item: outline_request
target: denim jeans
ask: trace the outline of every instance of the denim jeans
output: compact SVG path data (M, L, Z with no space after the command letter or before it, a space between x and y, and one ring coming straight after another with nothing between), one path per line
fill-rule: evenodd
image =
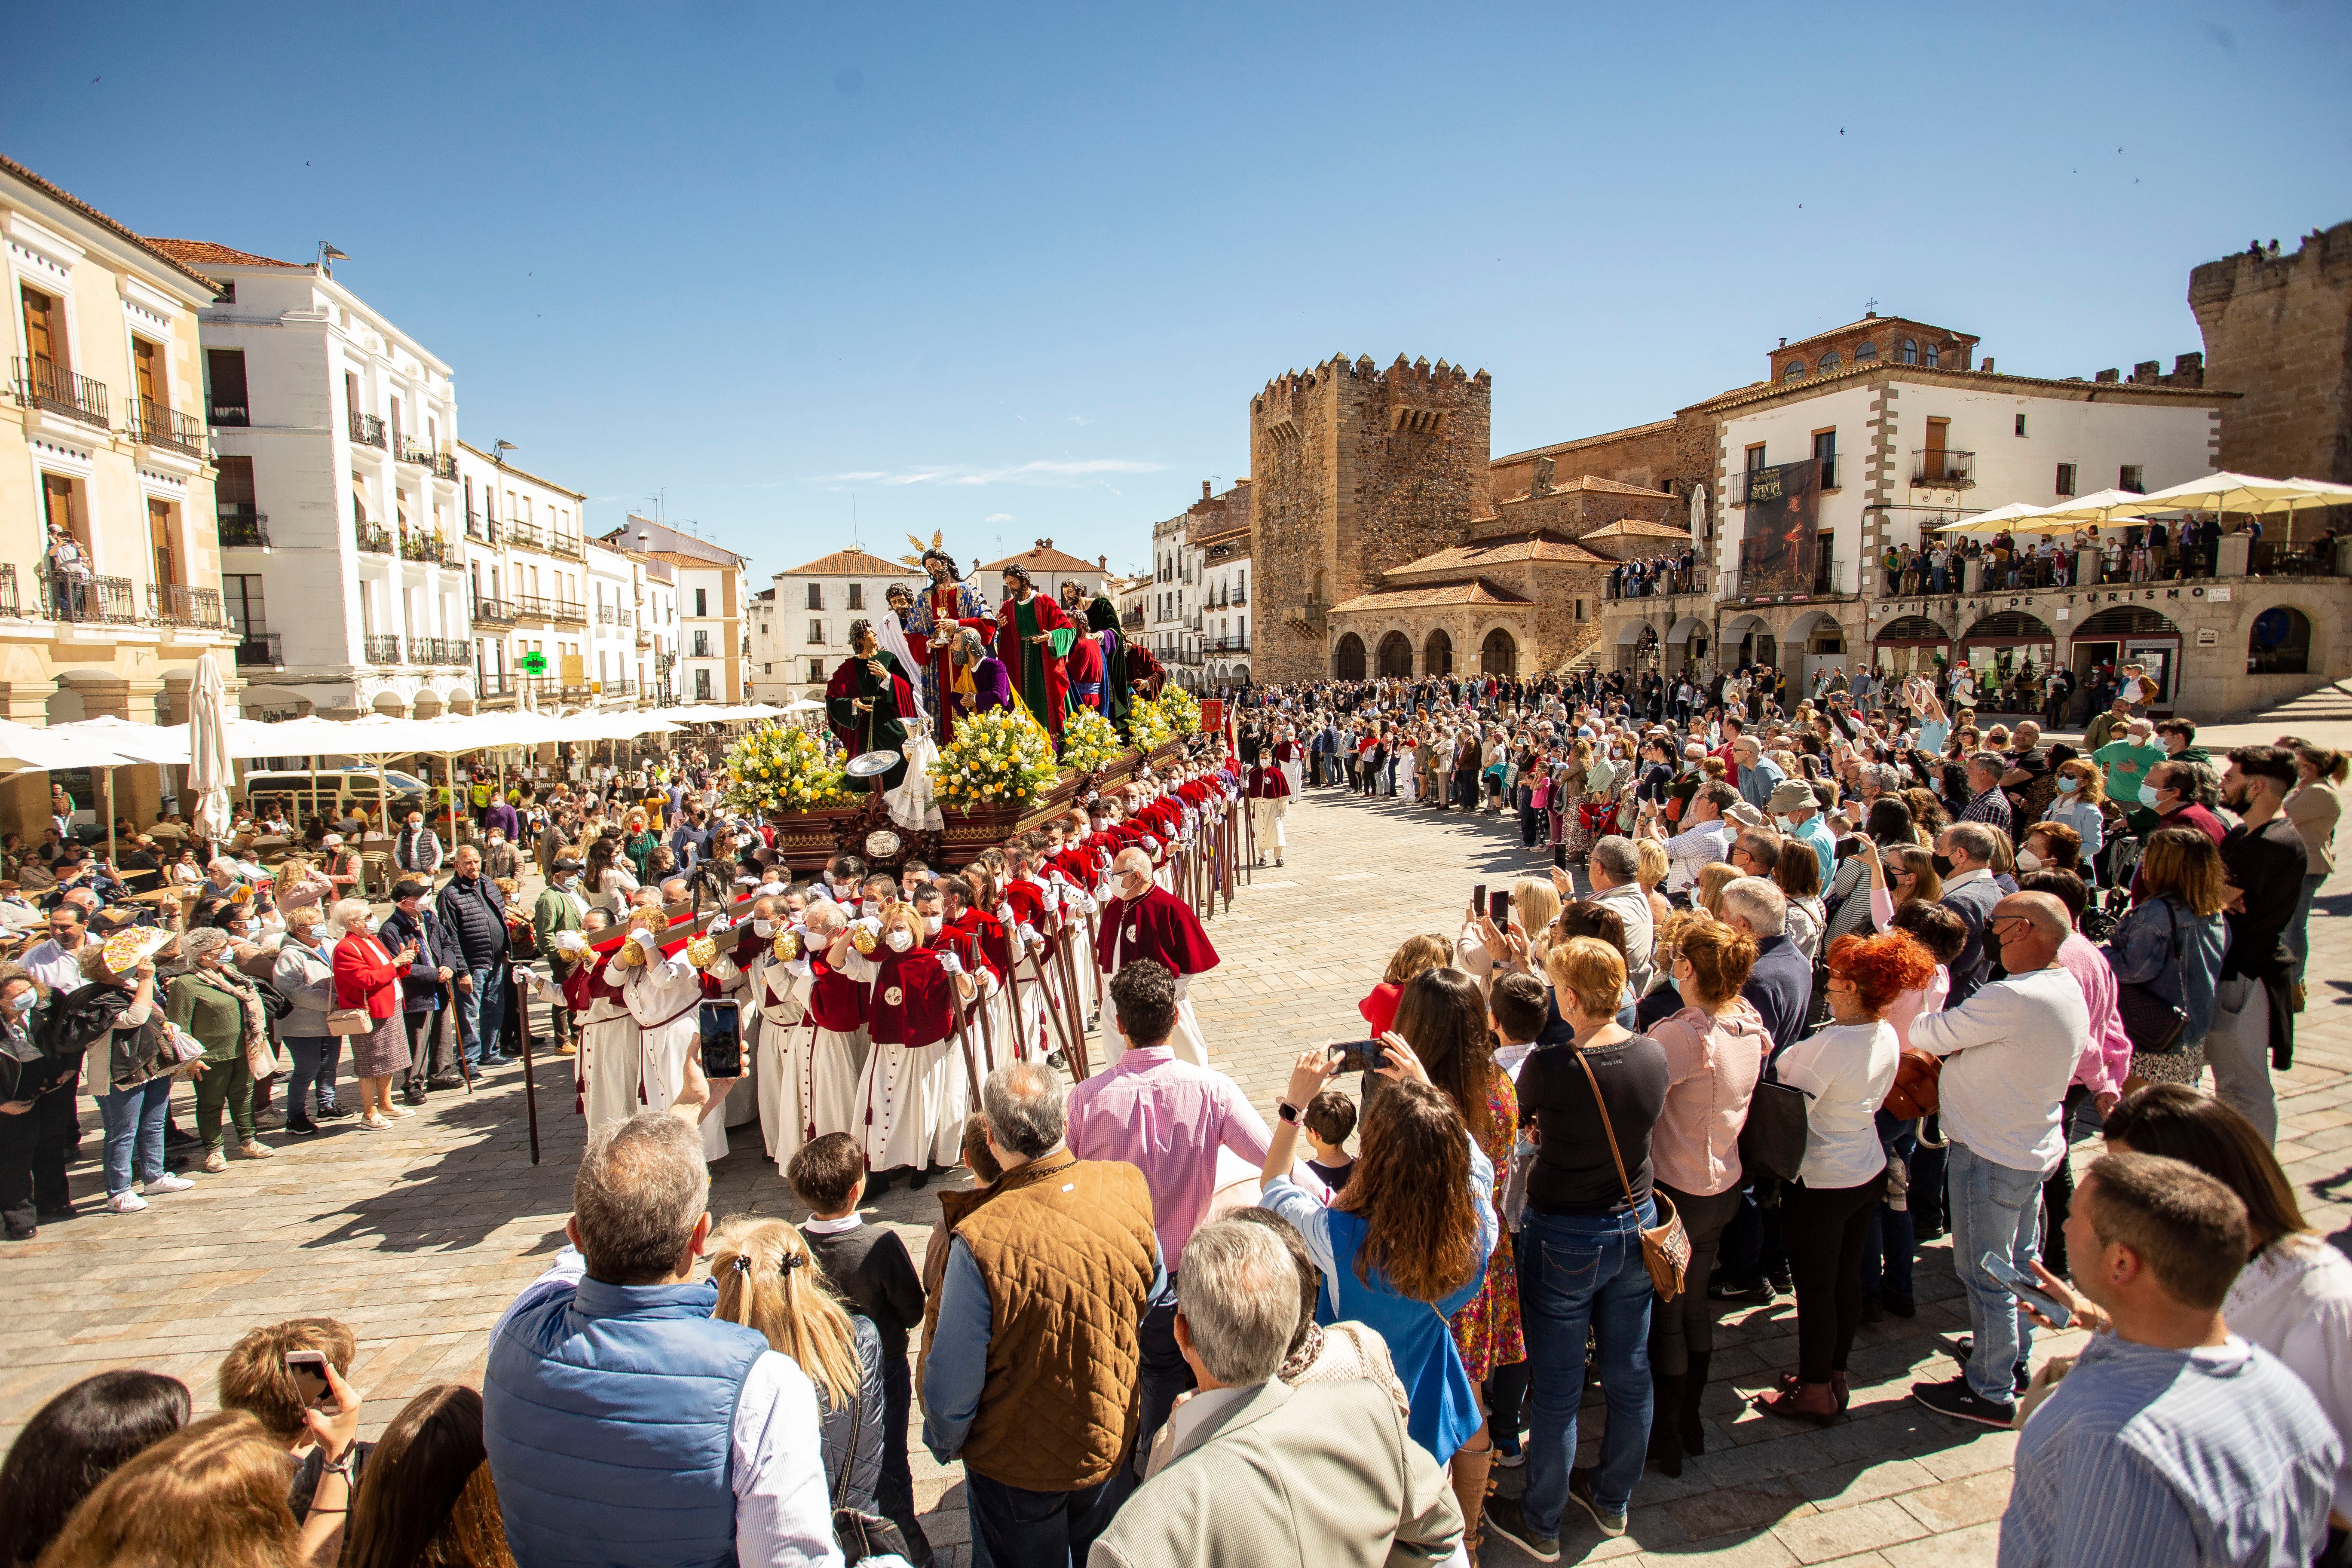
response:
M98 1098L104 1135L104 1172L110 1198L130 1190L133 1186L135 1163L137 1181L151 1181L165 1173L164 1136L173 1079L164 1076L128 1089L111 1091Z
M468 969L472 988L456 987L460 1037L467 1064L478 1067L483 1064L486 1054L496 1053L503 1019L505 984L497 982L498 972L494 966Z
M1889 1156L1890 1198L1879 1204L1870 1220L1864 1244L1861 1275L1864 1297L1909 1302L1916 1299L1913 1274L1916 1234L1908 1194L1901 1209L1893 1206L1892 1196L1895 1161L1900 1163L1906 1178L1917 1150L1914 1122L1897 1121L1883 1108L1875 1116L1877 1130Z
M1129 1467L1122 1463L1108 1479L1093 1487L1067 1492L1032 1492L967 1471L965 1484L972 1535L986 1543L991 1562L1029 1568L1083 1568L1094 1542L1105 1530L1131 1490L1134 1479Z
M2030 1277L2037 1253L2042 1173L1999 1165L1956 1141L1948 1149L1953 1266L1967 1291L1974 1349L1965 1374L1970 1390L1988 1401L2007 1405L2014 1401L2013 1367L2031 1354L2032 1324L2012 1295L1982 1269L1980 1258L1988 1255L2007 1258L2019 1272Z
M293 1064L289 1077L286 1110L289 1125L300 1125L309 1116L308 1090L316 1086L318 1108L322 1114L336 1108L335 1079L343 1041L341 1037L328 1036L312 1038L289 1037L283 1040Z
M1588 1328L1598 1342L1598 1359L1608 1415L1592 1492L1605 1508L1625 1508L1643 1463L1654 1400L1646 1349L1654 1288L1642 1259L1639 1229L1655 1223L1654 1205L1646 1201L1639 1210L1606 1216L1560 1216L1528 1212L1522 1233L1527 1252L1521 1266L1521 1313L1532 1377L1527 1484L1521 1504L1529 1528L1544 1535L1557 1535L1578 1446L1578 1414L1582 1400Z
M1139 1326L1140 1417L1133 1458L1139 1482L1155 1435L1167 1421L1177 1397L1196 1385L1197 1379L1175 1342L1173 1325L1177 1304L1175 1274L1171 1273L1166 1295L1150 1304Z

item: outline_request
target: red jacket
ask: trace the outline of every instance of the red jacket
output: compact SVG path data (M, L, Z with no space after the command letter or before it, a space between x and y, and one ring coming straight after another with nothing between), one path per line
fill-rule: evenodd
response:
M353 931L336 944L332 964L337 1006L346 1008L364 1006L372 1018L381 1020L398 1013L402 1007L398 980L403 971L393 963L392 955L373 936Z

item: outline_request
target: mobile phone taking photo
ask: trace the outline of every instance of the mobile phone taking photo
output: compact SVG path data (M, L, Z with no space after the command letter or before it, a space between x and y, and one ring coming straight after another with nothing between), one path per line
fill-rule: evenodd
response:
M324 1352L313 1350L291 1350L284 1353L284 1364L306 1407L327 1411L335 1405L327 1375L328 1360Z
M1387 1066L1385 1049L1378 1040L1365 1039L1339 1043L1341 1070L1349 1072L1376 1071Z
M1505 928L1508 921L1512 895L1507 890L1492 893L1489 907L1489 917L1498 930Z
M2021 1272L2008 1259L1988 1253L1980 1258L1980 1266L1984 1272L2021 1301L2038 1310L2054 1328L2063 1330L2071 1325L2072 1312L2048 1294L2039 1282Z

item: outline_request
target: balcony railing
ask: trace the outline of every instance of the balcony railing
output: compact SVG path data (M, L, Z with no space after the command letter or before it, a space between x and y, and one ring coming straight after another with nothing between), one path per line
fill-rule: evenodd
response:
M1631 572L1612 574L1604 585L1604 599L1612 600L1668 596L1704 592L1701 569L1695 563L1692 567L1662 567L1639 575Z
M148 589L150 619L169 626L208 628L226 626L219 590L178 584L151 584Z
M478 670L475 676L475 686L478 699L513 697L516 690L514 676L505 672L486 672Z
M392 531L381 524L359 521L355 525L355 534L358 546L361 551L388 555L397 553L397 542Z
M413 637L409 639L411 663L437 667L467 667L473 662L474 653L471 644L466 640L438 637Z
M559 601L550 601L549 619L560 624L584 626L587 621L587 609L583 604Z
M598 624L604 626L612 626L616 624L616 611L612 605L598 604L596 616Z
M546 548L553 554L577 560L584 558L584 544L579 536L558 534L551 534Z
M1126 613L1122 619L1122 625L1129 629L1141 629L1145 624L1145 618L1140 609L1134 609Z
M1942 448L1914 449L1914 469L1911 482L1914 487L1955 489L1969 489L1974 487L1975 453Z
M444 541L436 534L418 531L404 533L399 538L399 554L404 560L437 564L449 564L449 552Z
M476 597L473 601L471 619L478 625L511 626L517 618L516 609L510 602L498 598Z
M262 667L276 668L283 667L281 634L248 631L242 634L236 651L236 664L241 668Z
M1727 600L1767 600L1775 602L1813 598L1851 596L1855 591L1849 563L1840 560L1818 560L1811 587L1802 589L1790 586L1782 573L1724 572L1721 596Z
M652 637L649 632L641 628L636 633L635 638L635 647L637 651L648 650L652 646Z
M0 563L0 616L20 619L23 614L19 598L16 569L13 563Z
M353 411L349 416L349 433L352 443L385 449L388 445L385 422L379 416Z
M454 479L457 476L454 456L430 449L404 436L395 455L399 461L425 468L441 479Z
M363 637L363 658L366 663L378 666L397 666L402 662L401 656L400 638L395 635L369 634Z
M207 412L207 418L210 425L216 426L248 426L250 423L248 407L243 405L226 405L209 403Z
M544 535L536 524L509 519L504 525L507 542L513 546L545 551L547 547Z
M50 621L136 625L139 619L132 583L123 577L69 577L61 574L46 574L43 580L43 616Z
M614 679L601 681L601 695L607 697L634 697L639 694L639 684L632 679Z
M616 622L619 626L625 627L632 626L635 622L635 615L633 611L628 609L618 609L616 615Z
M1221 654L1234 653L1248 653L1250 641L1245 637L1218 638L1206 645L1208 651Z
M467 513L466 531L467 537L488 544L497 544L499 540L499 528L496 520L470 510Z
M133 438L147 445L172 448L203 459L208 456L207 433L204 422L192 416L179 413L143 396L133 400L131 431Z
M36 356L13 360L15 392L20 405L40 408L103 429L110 428L107 388L101 384L76 374L48 359Z
M707 634L698 632L695 634L690 658L708 658L716 657L711 650L711 645Z
M250 506L233 504L217 507L217 527L219 542L225 547L245 547L266 548L270 544L268 529L268 517Z

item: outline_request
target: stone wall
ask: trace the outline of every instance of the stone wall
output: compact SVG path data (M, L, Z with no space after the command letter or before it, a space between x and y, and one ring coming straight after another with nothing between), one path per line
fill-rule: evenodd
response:
M2188 293L2206 344L2203 372L2209 384L2244 395L2222 408L2221 464L2224 469L2269 477L2352 481L2352 221L2307 235L2295 251L2274 258L2244 252L2196 267Z
M1333 359L1270 382L1251 406L1251 552L1258 580L1259 605L1254 674L1263 683L1318 679L1327 668L1325 625L1329 605L1378 586L1380 572L1463 542L1474 516L1486 510L1492 379L1426 359L1409 363L1401 356L1384 371L1368 357Z

